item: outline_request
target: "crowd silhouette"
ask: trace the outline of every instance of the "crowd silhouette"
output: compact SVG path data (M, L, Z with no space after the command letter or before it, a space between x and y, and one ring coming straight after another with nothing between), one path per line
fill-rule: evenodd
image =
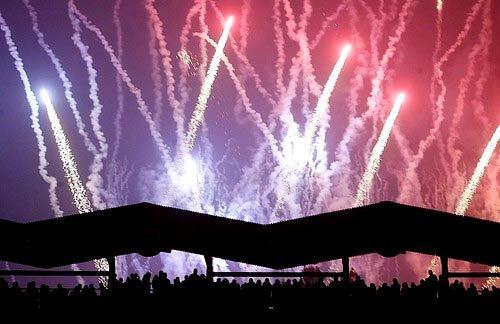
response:
M184 276L183 281L178 277L171 281L167 274L161 270L157 275L146 273L142 278L137 274L132 274L124 280L111 278L107 286L100 284L98 288L91 284L83 286L79 284L72 289L68 289L59 284L53 289L44 284L39 287L33 282L29 282L25 288L21 288L17 282L9 284L4 278L0 278L0 306L7 310L26 313L59 313L63 311L74 312L91 309L95 311L129 311L138 310L145 311L159 309L229 311L260 313L292 313L301 310L315 310L328 309L337 305L372 305L377 307L387 305L402 307L412 305L426 306L461 305L500 305L500 290L494 286L489 289L485 287L479 289L472 283L466 288L462 282L455 280L450 284L446 278L437 276L430 270L426 278L417 283L400 283L395 277L391 283L385 283L378 287L374 283L368 284L359 276L351 274L347 283L338 278L327 280L316 278L294 279L277 279L272 282L268 278L255 280L251 278L241 284L235 279L217 278L212 281L195 269L192 274Z

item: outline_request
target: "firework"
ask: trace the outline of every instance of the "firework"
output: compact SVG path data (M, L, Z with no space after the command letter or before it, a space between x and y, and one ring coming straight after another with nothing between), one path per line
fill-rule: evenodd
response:
M456 215L464 215L470 204L472 198L488 164L494 152L500 138L500 126L497 126L496 130L489 141L480 158L469 181L458 202L455 211Z
M185 147L189 150L191 150L194 144L198 127L201 125L206 108L207 103L210 96L213 83L216 77L219 65L223 52L223 50L228 39L230 30L233 22L233 17L229 17L224 27L223 33L220 38L213 58L208 69L207 75L202 85L196 106L188 126L188 128Z
M400 93L397 97L393 107L385 123L378 139L373 149L367 166L359 184L357 192L353 206L356 207L360 206L366 203L368 197L367 196L372 184L373 179L379 168L381 157L383 153L390 134L401 107L405 99L405 93Z
M74 203L79 213L86 213L92 211L91 204L86 195L86 191L80 178L77 165L67 139L48 93L44 88L40 93L41 98L45 106L50 122L51 126L58 148L59 154L67 180L69 188L72 194Z
M353 46L347 45L343 47L340 57L331 72L327 82L324 87L323 91L314 110L312 118L306 130L305 135L305 145L308 145L311 141L318 126L319 121L324 118L326 111L329 106L329 101L343 67Z

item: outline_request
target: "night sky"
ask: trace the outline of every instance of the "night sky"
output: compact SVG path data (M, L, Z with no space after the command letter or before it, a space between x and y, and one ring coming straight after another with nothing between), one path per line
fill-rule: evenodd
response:
M223 30L223 20L233 15L234 21L224 52L234 67L251 105L275 139L283 159L274 156L262 131L245 108L226 67L221 63L193 149L189 154L182 149L183 141L176 132L178 125L168 92L168 84L157 35L150 33L152 21L145 7L146 0L123 1L118 8L115 0L91 1L74 0L75 5L103 34L118 54L117 12L121 24L123 52L121 62L135 85L140 89L151 114L161 111L155 125L169 149L170 164L166 166L135 99L126 84L122 84L124 109L120 123L122 130L116 161L112 162L111 156L116 144L116 122L119 100L116 70L97 36L82 25L82 40L87 46L97 73L98 95L103 110L98 120L109 147L100 176L104 180L96 192L107 207L145 201L264 223L351 207L373 147L398 92L405 91L406 99L397 118L365 203L389 200L453 212L460 197L484 149L500 122L500 44L495 41L500 29L500 1L444 0L442 12L442 44L436 55L438 62L456 41L474 7L478 8L464 39L441 66L443 84L446 88L442 110L438 113L438 94L444 89L435 81L436 71L433 61L438 26L436 0L369 0L361 1L317 0L276 1L276 11L271 0L213 1L158 0L153 3L163 25L161 31L169 51L176 99L181 100L181 76L185 74L187 98L180 108L185 130L192 114L202 85L203 61L210 63L215 50L192 33L203 33L206 25L210 37L217 42ZM31 124L28 101L2 32L0 43L0 218L24 222L55 217L49 202L48 187L38 172L38 150ZM86 149L53 64L37 42L30 16L23 0L5 0L0 3L0 13L8 24L35 94L44 88L49 92L71 147L83 184L87 183L94 156ZM32 0L45 40L60 60L72 85L72 91L91 141L98 144L91 122L93 103L89 97L89 75L81 53L73 41L74 30L68 15L68 0ZM370 281L386 280L396 274L408 279L418 278L429 265L429 258L408 255L386 260L377 257L353 262ZM498 192L500 157L497 151L492 156L466 214L499 221L500 197ZM340 75L311 147L304 150L295 132L304 133L318 100L314 85L321 91L345 44L352 44L352 50ZM39 100L41 126L47 147L48 173L58 180L57 195L64 216L77 213L63 170L57 147L43 103ZM123 257L118 266L120 272L166 269L176 273L204 264L201 258L175 254L147 260L133 256ZM340 145L346 138L346 130L369 110L369 99L373 93L372 81L382 69L384 54L402 22L405 28L387 61L373 113L360 124L344 151ZM440 116L442 120L416 168L411 172L412 159ZM284 85L289 88L292 71L298 71L295 90L284 94L279 85L279 51L283 53ZM220 269L234 269L245 266L219 263ZM322 29L324 34L315 49L311 44ZM187 45L182 49L180 36L187 29ZM338 17L327 23L326 19L338 10ZM161 84L154 83L155 65ZM437 93L431 101L430 94L434 84ZM296 156L311 155L306 163ZM284 36L282 46L277 40L279 32ZM149 45L152 41L156 53L152 56ZM261 82L260 91L255 81L257 75ZM452 266L469 268L458 262ZM87 196L96 205L90 191Z

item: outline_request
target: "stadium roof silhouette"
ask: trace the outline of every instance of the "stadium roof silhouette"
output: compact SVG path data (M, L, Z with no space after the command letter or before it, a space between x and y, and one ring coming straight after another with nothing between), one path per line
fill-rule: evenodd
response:
M209 215L146 203L142 203L110 209L23 224L4 220L0 220L0 259L7 261L44 268L48 268L137 252L146 256L177 250L277 269L282 269L347 257L375 253L385 256L394 256L407 251L433 255L443 255L450 258L489 265L500 265L499 245L496 241L500 231L500 223L389 202L381 202L367 206L337 211L265 225Z

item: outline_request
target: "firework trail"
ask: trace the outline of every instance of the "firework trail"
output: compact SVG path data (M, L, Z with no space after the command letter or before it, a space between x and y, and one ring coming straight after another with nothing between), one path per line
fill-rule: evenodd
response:
M208 64L208 56L206 42L204 39L201 39L199 45L201 61L199 68L199 74L200 82L203 83L206 76L206 72ZM198 19L201 28L201 32L208 35L209 29L208 31L208 26L206 22L206 15L207 11L206 4L206 0L197 0L199 4Z
M179 39L180 44L180 48L179 53L187 53L187 47L189 40L189 36L192 25L192 21L194 17L199 11L199 6L197 2L190 9L186 17L185 23L182 29ZM188 90L186 85L187 81L188 70L191 66L183 60L179 60L179 68L181 72L179 80L179 87L181 98L181 106L184 107L187 102L189 97Z
M482 65L480 74L475 86L475 95L472 101L473 110L475 118L483 125L483 129L490 129L492 126L485 112L485 108L482 99L485 85L490 75L491 68L489 62L489 54L492 41L493 26L491 14L491 1L487 0L483 13L482 22L482 30L480 36L481 43L483 44L483 50L481 54Z
M73 1L68 2L68 9L69 13L73 12L79 17L87 28L95 33L101 42L104 48L109 55L112 63L115 68L120 75L122 80L128 87L131 93L135 96L138 106L140 112L146 121L153 139L159 150L163 162L166 169L169 169L170 159L167 146L165 144L152 118L148 108L142 97L141 90L135 87L126 70L124 70L119 60L116 56L111 46L99 29L92 24L76 7ZM107 264L105 260L97 260L95 263L97 268L106 268ZM69 14L71 19L76 19L73 14Z
M23 0L31 18L32 24L32 28L37 38L38 43L49 57L55 68L64 88L64 94L74 116L79 133L82 137L87 150L95 156L98 152L96 147L90 139L85 129L85 125L81 117L78 109L76 100L74 98L72 90L72 84L68 78L66 73L60 61L51 48L45 40L45 35L39 30L38 16L35 8L31 5L29 0Z
M74 203L79 213L87 213L92 211L91 204L86 195L86 191L83 185L78 172L78 168L72 152L69 145L69 142L63 130L48 93L46 90L42 90L40 94L42 100L45 106L57 145L60 157L67 180L69 188L73 196Z
M234 39L231 36L229 41L231 48L234 52L236 56L242 63L246 73L254 80L254 84L256 88L259 92L268 102L273 108L277 104L263 84L261 78L245 54L237 45ZM211 6L215 12L220 22L224 25L226 20L221 12L216 5L215 1L210 1Z
M347 45L342 48L341 54L339 58L331 72L327 82L319 99L313 113L311 120L306 128L305 135L305 142L308 146L311 142L315 132L318 126L319 121L326 117L325 115L329 106L329 100L337 82L339 76L345 63L352 48L351 45Z
M274 0L273 9L273 23L274 35L277 53L277 57L275 65L277 73L276 79L276 83L277 93L278 97L282 97L285 95L284 74L284 68L286 57L284 47L285 43L283 33L281 26L281 13L279 9L280 0Z
M227 41L233 21L233 17L229 17L225 24L223 32L220 38L213 58L208 69L207 76L202 85L196 106L191 119L189 123L186 138L186 143L185 145L188 150L192 150L195 141L197 129L201 125L209 96L210 96L212 86L215 79L223 52L224 47Z
M434 49L432 55L432 65L435 66L438 62L438 56L442 46L442 37L443 15L443 0L437 0L436 5L436 9L437 13L436 18L436 39ZM442 76L441 71L437 69L433 69L433 73L430 85L430 93L429 97L431 102L432 114L433 119L437 118L436 113L437 112L435 103L436 101L436 94L437 80L442 80ZM437 142L439 157L445 180L445 181L449 181L450 177L450 170L449 170L445 155L445 146L443 138L438 135ZM432 206L443 208L443 206L447 206L446 197L442 197L440 206L432 203ZM435 261L437 265L437 259Z
M338 180L337 185L338 192L344 193L346 197L352 197L350 186L352 179L349 169L351 162L351 152L348 147L354 129L359 126L359 119L355 117L359 99L359 93L363 86L369 71L368 61L369 53L367 50L361 50L356 57L357 63L353 75L350 81L349 99L347 103L349 112L348 123L343 136L336 149L332 166L323 171L324 180L327 184L329 180L335 171ZM359 43L360 36L356 26L359 19L357 10L353 4L349 4L348 10L351 18L351 27L353 31L355 43ZM319 192L314 209L314 213L321 213L323 205L326 195L331 191L325 188ZM370 31L373 32L375 28Z
M319 44L326 33L327 29L333 21L335 21L343 11L344 10L348 7L354 7L354 4L348 0L344 0L337 8L335 12L324 19L320 28L319 32L317 32L315 37L310 46L311 50L315 49Z
M163 89L160 64L160 57L158 52L156 48L156 35L154 27L150 19L147 25L149 33L148 51L151 58L152 67L151 74L151 79L153 82L154 104L154 120L156 124L160 127L161 123L161 117L163 110L163 94L162 89Z
M35 134L38 147L38 170L41 177L49 186L49 198L51 207L56 217L61 217L63 213L60 207L56 192L57 184L57 180L48 174L47 167L49 164L46 158L47 146L46 148L44 137L40 126L39 117L39 106L35 95L32 90L31 84L24 68L24 64L18 51L17 46L12 37L11 31L0 11L0 29L4 32L4 36L8 47L9 53L14 61L14 65L19 74L21 80L23 84L26 97L31 110L30 120L31 118L31 126Z
M407 24L407 18L416 4L413 0L407 0L404 4L399 14L397 27L393 35L389 37L387 48L376 68L375 77L372 81L372 88L367 101L368 110L362 115L363 125L365 124L366 119L373 117L373 130L371 138L368 141L366 147L371 147L376 135L376 125L375 114L377 113L383 93L382 84L386 77L389 62L394 56L396 52L396 47L401 40L403 34L406 30Z
M117 110L114 121L115 133L114 140L114 144L111 156L110 164L113 169L115 167L120 145L121 141L121 137L122 131L121 121L124 110L124 104L123 83L120 76L118 72L117 72L115 77L116 81L117 91ZM116 0L113 10L113 22L115 26L117 41L117 56L119 61L122 62L123 56L123 37L122 26L120 18L120 9L122 5L122 0Z
M275 157L279 159L281 155L279 149L277 145L277 141L263 120L260 114L252 108L252 105L244 87L237 76L234 67L230 62L226 55L222 54L221 60L222 60L228 70L230 76L241 98L243 105L250 116L253 118L256 125L263 134L267 140ZM207 35L196 33L193 34L199 37L205 38L206 41L215 48L217 47L217 43L213 40Z
M42 90L40 94L42 100L45 106L57 145L61 161L63 165L63 169L67 179L68 185L73 197L73 201L77 209L80 214L91 212L93 211L91 204L86 195L86 191L80 178L77 165L70 147L69 142L65 134L50 98L49 94L46 90ZM94 264L99 271L109 271L109 265L105 259L100 259L98 260L94 260ZM105 277L100 277L100 282L105 282Z
M468 56L466 72L465 76L460 80L458 88L459 92L457 98L456 108L452 118L448 140L446 148L451 159L451 164L450 168L453 175L451 179L448 179L448 191L451 195L456 194L456 190L451 189L460 185L460 180L462 176L459 171L459 162L463 154L464 153L455 147L457 141L460 135L457 131L460 129L459 125L464 113L465 99L466 95L475 72L475 68L477 64L477 59L480 52L484 50L484 46L488 46L487 41L484 36L486 25L483 25L483 29L481 30L479 43L475 44Z
M436 8L439 13L443 12L442 11L443 5L443 0L437 0Z
M141 90L134 85L126 70L123 67L115 54L113 49L101 31L84 15L78 10L73 1L69 1L68 4L68 9L70 13L70 18L77 22L80 20L88 30L92 31L98 38L109 56L111 62L120 75L123 81L128 87L130 92L135 96L139 111L148 125L152 137L160 152L162 160L167 168L170 163L170 158L168 148L164 142L152 118L148 107L143 99ZM78 16L77 19L74 15Z
M167 98L173 110L173 117L177 126L177 137L180 145L184 136L184 113L182 109L181 104L177 99L175 95L175 82L172 64L171 61L171 54L167 46L166 39L163 33L163 23L160 18L158 12L154 6L155 0L147 0L145 7L149 17L151 26L153 26L159 48L159 52L160 54L167 85Z
M458 202L456 206L455 213L458 215L464 215L470 204L472 198L477 188L478 184L481 179L486 168L491 158L500 139L500 126L497 126L496 130L491 138L482 154L470 179Z
M90 88L89 98L91 99L93 106L90 114L90 118L94 134L98 140L99 146L99 153L95 155L92 163L90 169L89 179L87 183L87 187L92 195L92 201L95 208L100 209L106 208L105 202L101 200L101 195L104 195L103 180L100 174L104 166L103 161L107 158L108 152L108 145L100 124L99 118L102 112L102 105L99 98L99 87L97 81L97 71L94 67L93 59L88 51L88 47L83 42L81 38L81 28L80 23L74 16L73 12L69 11L70 18L74 32L72 38L75 45L79 50L82 58L86 66L88 75L88 80Z
M435 72L439 77L437 81L441 90L436 100L436 118L433 119L433 124L428 136L419 143L417 152L413 157L408 167L406 179L403 184L399 197L404 201L409 201L411 197L416 197L410 193L420 193L420 186L416 172L417 169L424 156L425 152L431 145L434 141L444 119L444 105L446 93L447 90L442 77L443 74L442 69L443 64L447 62L449 58L461 45L468 34L473 23L484 1L480 0L472 7L471 11L468 15L464 27L458 36L455 42L443 55L435 66L434 65Z
M381 156L383 153L388 139L395 121L399 113L401 107L405 99L405 95L401 92L397 97L393 107L383 127L379 137L372 151L368 164L359 184L353 207L358 207L364 205L368 199L368 193L371 187L373 179L379 168L380 164Z

